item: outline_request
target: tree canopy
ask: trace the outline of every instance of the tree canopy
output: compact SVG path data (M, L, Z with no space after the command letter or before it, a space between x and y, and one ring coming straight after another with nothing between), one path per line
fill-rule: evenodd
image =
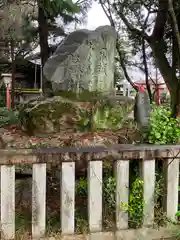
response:
M121 38L122 30L124 31L129 41L132 45L131 54L141 53L144 60L144 65L143 70L147 75L147 64L145 61L147 54L146 52L149 48L148 55L154 59L155 64L158 68L170 92L171 96L172 107L174 115L180 115L180 82L179 78L180 68L180 17L180 3L175 0L158 0L154 1L150 0L146 1L138 0L123 0L119 1L115 0L99 0L99 1L111 24L116 28L119 33L119 42ZM121 61L124 72L126 72L125 65L125 58L120 60ZM121 48L118 47L120 59L124 55ZM129 81L132 79L128 79L128 74L125 75Z

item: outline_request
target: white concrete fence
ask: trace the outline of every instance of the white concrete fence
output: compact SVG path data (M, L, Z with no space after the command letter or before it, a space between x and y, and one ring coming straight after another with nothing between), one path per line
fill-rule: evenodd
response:
M142 159L142 176L144 183L144 202L145 200L143 227L152 227L154 220L154 201L155 179L155 159L163 157L163 163L167 166L166 183L166 212L168 217L175 221L175 215L178 209L179 164L178 153L180 146L147 146L141 145L137 146L129 145L117 145L109 148L97 147L93 148L67 149L42 149L38 150L34 149L23 150L0 150L1 178L1 233L4 239L15 239L15 164L33 164L32 183L32 239L39 239L45 235L46 227L46 164L54 161L52 155L56 153L60 155L59 164L62 164L61 173L61 199L60 214L61 224L60 228L63 234L74 234L75 226L75 158L71 158L72 154L82 154L87 153L88 159L88 220L90 232L102 232L102 187L103 159L111 157L115 162L115 174L117 183L116 190L116 225L117 231L120 230L128 229L128 213L123 211L120 207L121 203L128 203L129 193L129 162L133 159ZM49 158L40 158L41 154L49 155Z

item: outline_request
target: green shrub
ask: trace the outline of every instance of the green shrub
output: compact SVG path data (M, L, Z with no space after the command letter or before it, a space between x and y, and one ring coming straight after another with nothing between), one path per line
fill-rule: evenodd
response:
M83 177L82 176L79 180L79 182L76 189L78 196L87 196L88 194L88 189L87 180Z
M137 178L132 184L129 197L129 203L121 203L120 208L124 211L128 212L129 214L129 223L130 227L135 228L137 228L141 226L143 222L143 210L144 206L143 195L143 188L144 182L139 178Z
M5 127L5 126L13 124L17 124L18 122L18 113L13 111L14 110L9 109L5 107L1 107L0 110L0 127Z
M111 211L115 210L115 205L116 197L115 192L116 194L116 179L114 177L110 176L110 177L105 178L103 182L103 189L104 201L106 205L106 207L108 211L109 212L113 212Z
M171 117L171 112L164 107L162 106L157 106L153 105L152 111L150 115L150 129L148 139L150 144L169 144L178 143L180 140L180 119Z
M120 209L129 213L130 226L134 228L139 227L142 225L143 217L143 210L144 206L143 195L143 181L138 178L132 183L132 185L129 197L129 203L122 203L121 202ZM108 216L115 211L116 201L116 180L114 177L110 176L106 176L103 181L103 189L104 203L104 207ZM80 178L76 191L78 196L87 196L87 180L84 178Z

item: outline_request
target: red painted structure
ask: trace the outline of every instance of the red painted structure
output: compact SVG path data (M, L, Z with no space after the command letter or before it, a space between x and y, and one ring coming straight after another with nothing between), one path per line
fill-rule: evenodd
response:
M163 91L167 93L169 92L167 87L165 83L164 82L156 83L156 81L149 80L151 81L149 81L150 87L151 89L155 91L155 100L157 105L160 105L161 103L161 98L160 96ZM136 81L135 84L139 89L140 91L140 89L144 89L148 88L146 86L146 82L144 81Z
M10 89L8 86L6 89L6 100L7 108L10 109L11 107L11 102Z
M6 104L8 109L12 108L11 107L11 86L6 86ZM24 75L22 74L17 73L16 75L15 73L15 79L18 78L24 78Z

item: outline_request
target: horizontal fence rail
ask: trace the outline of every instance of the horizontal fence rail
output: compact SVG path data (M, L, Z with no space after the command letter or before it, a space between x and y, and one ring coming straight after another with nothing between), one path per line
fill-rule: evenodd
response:
M164 158L163 164L166 166L166 212L168 218L175 220L175 215L178 209L178 197L180 145L161 146L139 145L135 146L131 145L116 145L108 148L100 147L65 148L33 149L0 150L1 180L1 230L2 238L7 239L15 239L15 164L33 164L32 179L32 239L38 239L45 235L46 227L46 171L47 163L61 163L61 172L60 176L61 186L61 192L60 197L61 201L60 212L61 225L60 227L62 234L73 234L75 230L75 165L77 158L77 154L84 154L88 163L88 217L89 229L91 233L102 231L102 208L103 160L109 156L113 156L115 163L116 191L116 230L128 229L128 212L119 207L124 203L128 203L129 195L129 176L130 160L137 159L142 159L141 164L142 179L144 183L143 187L144 209L143 227L152 227L154 222L154 203L155 181L155 157ZM46 155L48 157L41 157ZM53 157L57 155L60 157Z
M89 147L81 147L77 148L73 147L51 148L24 149L0 149L0 165L23 164L48 163L74 162L76 162L77 158L76 154L80 154L85 155L90 154L93 156L90 158L86 158L92 161L103 160L109 157L114 160L120 159L122 160L139 159L150 160L156 158L165 158L163 159L169 158L180 157L180 145L145 145L119 144L115 144L108 147L101 146ZM52 156L59 154L61 158L52 158ZM40 156L45 156L48 158L40 158ZM32 156L38 156L38 158L32 158Z

